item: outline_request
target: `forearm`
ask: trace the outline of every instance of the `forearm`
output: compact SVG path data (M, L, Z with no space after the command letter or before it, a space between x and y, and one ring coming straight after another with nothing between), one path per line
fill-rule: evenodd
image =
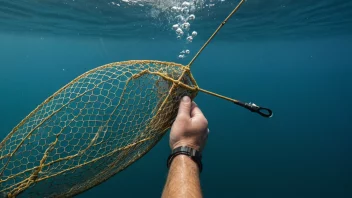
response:
M163 193L162 198L172 198L176 197L189 198L198 198L202 197L201 188L200 189L199 170L197 164L193 160L187 156L183 155L177 155L173 160L171 164L166 184Z

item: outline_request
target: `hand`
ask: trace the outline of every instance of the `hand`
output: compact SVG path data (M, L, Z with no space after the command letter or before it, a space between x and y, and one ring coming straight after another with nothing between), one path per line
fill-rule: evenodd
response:
M181 100L177 116L172 126L170 134L170 148L173 149L180 146L187 146L197 150L202 151L206 143L208 136L209 131L208 128L208 122L199 108L188 96L184 96Z

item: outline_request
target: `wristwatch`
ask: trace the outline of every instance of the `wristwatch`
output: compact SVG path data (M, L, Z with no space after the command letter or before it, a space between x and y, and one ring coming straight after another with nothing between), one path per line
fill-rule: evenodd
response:
M199 168L199 172L202 172L202 163L201 161L202 157L201 152L197 151L197 150L190 147L185 146L181 146L172 150L172 152L169 156L167 162L167 168L170 168L170 166L173 160L176 156L181 154L189 156L198 166Z

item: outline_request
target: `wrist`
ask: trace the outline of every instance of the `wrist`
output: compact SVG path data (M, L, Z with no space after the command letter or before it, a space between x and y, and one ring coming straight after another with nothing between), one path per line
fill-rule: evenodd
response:
M170 147L172 151L177 148L182 146L183 147L189 147L196 150L200 152L201 151L200 147L201 148L199 145L187 142L188 141L180 141L175 143Z
M169 156L167 160L167 167L170 168L172 163L177 157L182 156L189 158L192 161L198 166L199 170L199 172L202 172L202 164L201 159L202 161L202 156L201 152L193 148L185 146L179 146L172 150L172 152ZM185 159L182 157L178 159Z

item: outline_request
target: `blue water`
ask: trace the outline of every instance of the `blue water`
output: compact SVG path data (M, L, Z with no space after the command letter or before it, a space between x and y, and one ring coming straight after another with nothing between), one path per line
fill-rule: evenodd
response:
M281 0L275 1L248 0L240 10L220 32L193 65L192 72L200 87L234 98L271 108L275 115L270 119L266 119L225 101L200 93L195 100L208 119L211 132L203 156L204 170L201 175L201 183L204 197L244 197L248 198L265 197L273 198L290 197L298 198L307 197L352 197L352 132L351 102L352 70L351 66L352 58L352 3L346 0L302 1ZM173 15L162 11L159 4L147 4L143 6L118 2L121 6L112 6L110 1L87 2L83 1L16 1L0 0L0 94L0 135L1 139L38 105L54 92L85 71L107 63L135 59L148 59L178 62L186 64L220 22L231 10L237 1L216 2L212 8L205 7L195 13L197 18L192 25L199 34L191 44L176 39L171 27ZM77 197L160 197L167 176L166 161L169 151L167 133L162 140L144 157L106 182ZM192 54L185 59L177 59L179 52L186 47Z

